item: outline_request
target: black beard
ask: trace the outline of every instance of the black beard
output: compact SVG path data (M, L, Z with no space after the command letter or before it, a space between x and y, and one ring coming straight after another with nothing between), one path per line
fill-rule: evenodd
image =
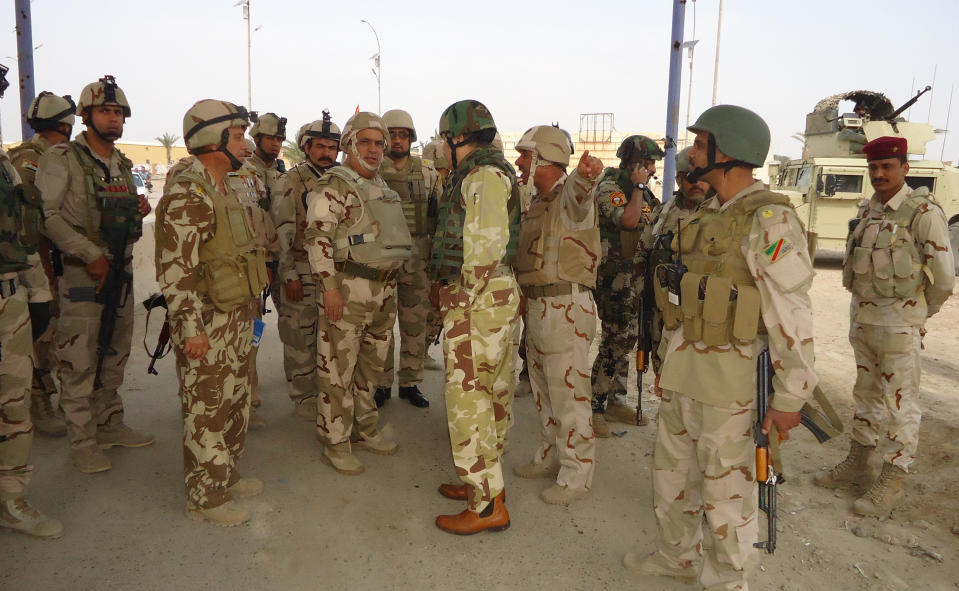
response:
M404 158L410 156L410 150L406 150L405 152L399 152L391 150L389 154L391 159L396 160Z

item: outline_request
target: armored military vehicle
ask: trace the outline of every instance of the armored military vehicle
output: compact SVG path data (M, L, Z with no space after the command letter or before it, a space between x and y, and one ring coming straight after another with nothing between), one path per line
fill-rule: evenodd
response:
M905 121L899 116L931 87L927 87L897 110L884 94L870 91L855 91L837 94L821 100L806 118L803 155L800 159L779 161L770 165L769 176L772 189L789 195L808 231L811 252L821 251L842 252L845 246L849 220L856 215L859 203L873 194L862 147L867 141L884 136L899 136L907 139L910 170L906 180L912 188L927 187L945 211L955 253L959 242L959 169L945 162L925 158L927 143L935 139L934 129L930 125ZM839 107L842 101L854 102L853 111L840 114Z

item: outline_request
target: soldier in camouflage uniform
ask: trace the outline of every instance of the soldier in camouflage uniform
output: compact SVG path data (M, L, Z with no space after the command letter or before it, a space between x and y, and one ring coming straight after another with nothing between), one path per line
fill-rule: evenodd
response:
M513 367L512 338L519 305L520 294L510 264L516 252L520 212L519 193L514 170L491 144L497 129L487 108L476 100L462 100L448 107L441 116L439 128L453 172L442 200L430 264L431 298L443 315L445 337L447 414L454 465L462 484L442 484L438 491L447 497L468 502L462 513L437 516L436 523L441 530L456 534L470 534L485 530L500 531L509 526L502 466L502 452L512 405Z
M250 357L253 335L254 305L267 281L264 250L257 246L247 207L241 203L227 174L241 168L247 115L244 109L227 102L209 99L197 102L184 116L183 135L192 159L169 180L156 215L156 255L157 281L167 301L171 335L177 363L183 421L184 475L187 496L186 517L224 526L236 525L249 520L249 511L234 504L233 499L256 495L263 489L261 480L241 477L235 466L244 446L250 407Z
M423 148L423 161L436 170L439 176L439 187L437 191L437 211L439 208L439 201L443 196L445 184L450 174L450 166L443 151L443 141L439 138L435 138ZM433 312L429 314L426 334L427 348L424 364L424 370L444 370L443 364L439 362L429 353L429 349L434 343L438 344L443 324L441 315L432 308Z
M331 121L328 111L324 111L324 118L303 126L297 136L297 141L307 158L281 176L274 194L271 212L279 236L280 248L278 275L282 283L280 298L279 334L284 346L284 368L290 394L297 415L312 421L317 419L317 296L305 244L307 196L318 189L320 179L327 170L336 165L340 142L340 128Z
M382 116L390 134L390 150L380 167L379 174L391 189L400 194L408 228L413 240L412 256L400 269L397 279L397 313L400 337L399 397L420 408L429 407L429 402L418 388L423 379L423 363L428 351L427 328L431 323L431 317L439 316L429 304L430 281L426 272L434 230L438 193L442 188L438 173L420 158L410 155L410 146L417 138L411 115L401 110L389 110ZM382 406L391 395L394 376L395 336L390 341L384 372L375 395L377 405Z
M636 260L637 265L645 265L648 273L661 263L671 262L675 258L675 254L671 249L672 238L676 235L681 220L685 220L698 208L710 186L703 181L693 182L688 180L687 174L690 169L688 155L691 150L691 146L679 152L676 157L676 182L679 187L670 200L654 208L652 217L654 222L645 226L641 242L641 248L637 251ZM658 307L652 306L650 358L655 375L659 376L663 358L658 351L661 341L663 318Z
M38 208L23 192L18 174L5 153L0 148L0 526L43 538L55 538L62 535L63 528L60 522L39 512L25 497L32 470L29 459L33 436L28 398L30 392L34 353L30 340L32 329L29 305L49 304L52 295L37 252L41 222ZM5 76L8 69L0 64L0 98L8 86Z
M906 138L880 137L863 146L875 194L861 205L848 239L843 269L843 285L852 292L850 340L856 360L857 378L853 391L855 409L849 457L831 470L818 474L814 482L829 489L851 483L868 489L854 504L854 510L861 515L886 516L901 500L906 477L915 460L921 417L919 401L920 355L926 320L935 314L952 293L954 284L954 264L945 215L926 188L912 189L904 182L909 170ZM881 452L883 464L880 476L870 487L866 479L870 457Z
M133 331L132 262L133 243L141 236L142 216L147 215L151 208L145 197L137 195L131 171L132 163L114 147L114 142L121 137L124 123L131 113L126 97L110 75L83 88L76 110L87 129L74 140L48 148L39 160L35 184L43 199L46 233L50 240L63 254L63 275L59 282L59 318L54 336L61 390L60 404L65 413L71 448L70 459L81 472L91 473L109 470L112 464L101 450L115 446L140 447L153 443L153 436L136 432L123 424L124 408L117 390L123 383L125 365L129 357ZM116 287L126 294L117 312L115 327L98 384L96 378L99 330L105 294L100 292L109 274L111 254L107 245L108 239L117 242L126 237L123 266L130 281Z
M599 268L597 282L597 306L602 325L602 333L598 353L592 369L592 401L594 431L599 438L611 436L606 418L632 425L636 425L636 410L625 403L629 372L629 354L636 347L638 336L638 308L642 275L634 268L634 258L644 228L651 223L652 211L659 203L646 184L655 172L655 161L663 158L663 152L655 142L646 136L635 135L625 138L617 151L620 167L606 169L595 192L600 219L599 223L603 247L603 261Z
M273 113L267 113L258 117L249 131L249 135L253 139L255 147L253 154L244 160L245 167L251 170L265 186L267 192L261 198L260 206L268 212L272 205L272 196L279 178L286 171L283 161L279 158L286 135L286 117L280 117Z
M514 467L515 474L528 479L552 476L554 447L560 464L559 473L554 484L540 493L541 499L550 504L566 505L590 493L595 464L595 438L592 432L589 373L589 351L596 329L596 309L592 294L601 257L601 248L597 214L592 191L603 169L601 161L585 152L571 175L565 175L573 148L563 130L550 126L537 126L525 141L516 144L520 157L515 163L535 189L530 208L523 215L514 267L525 305L527 358L531 385L542 427L540 443L531 462Z
M747 577L760 560L757 552L758 522L753 426L756 418L757 357L768 347L774 372L774 392L762 430L767 434L774 424L781 439L789 439L789 430L799 424L799 411L818 383L813 367L812 307L808 292L814 275L806 246L804 230L786 196L768 191L751 173L764 163L769 146L769 131L764 121L752 111L729 104L707 109L689 129L697 135L689 155L692 168L686 178L691 181L705 180L715 192L683 223L670 248L682 247L683 263L689 267L675 293L656 281L656 300L664 312L664 358L660 382L662 394L653 464L653 506L658 526L656 552L650 555L631 553L624 558L626 567L648 575L668 576L692 583L697 579L708 591L748 589ZM703 527L708 527L712 543L703 545Z
M317 191L308 196L306 246L315 282L322 287L320 327L317 359L319 383L317 434L325 448L320 459L342 474L360 474L365 468L352 454L353 447L384 455L394 454L399 446L378 431L378 413L373 396L382 372L396 315L396 278L399 267L410 257L412 241L407 229L399 196L376 174L383 159L388 131L381 118L369 112L360 112L351 117L343 129L341 146L346 155L345 165L331 168L321 180Z
M28 112L28 122L36 133L33 137L12 149L8 154L22 181L25 193L35 205L42 222L42 199L35 185L35 179L39 158L51 146L69 141L75 119L76 106L69 95L62 98L44 90L33 101ZM34 339L36 366L33 373L33 386L31 394L31 417L37 431L47 435L62 436L67 433L62 411L53 405L51 400L58 390L52 376L56 363L53 348L53 336L56 329L57 305L57 280L52 267L49 241L42 233L39 237L39 254L53 293L53 299L48 305L40 306L40 313L51 317L48 328Z

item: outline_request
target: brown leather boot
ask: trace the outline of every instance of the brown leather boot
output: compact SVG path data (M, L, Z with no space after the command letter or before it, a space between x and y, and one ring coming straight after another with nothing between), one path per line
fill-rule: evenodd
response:
M505 490L492 500L482 512L476 513L467 509L457 515L441 515L436 518L437 527L449 533L460 535L470 535L484 531L502 531L508 528L510 524L509 514L505 506Z
M438 492L445 497L455 500L464 501L468 499L468 493L469 485L465 484L458 484L460 485L445 483L438 486Z

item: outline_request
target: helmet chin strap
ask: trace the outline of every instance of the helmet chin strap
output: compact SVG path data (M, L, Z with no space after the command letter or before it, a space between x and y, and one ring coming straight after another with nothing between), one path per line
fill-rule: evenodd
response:
M353 141L355 138L355 134L349 139L349 153L354 156L355 160L357 160L364 169L371 172L376 172L378 169L378 167L368 164L364 159L360 157L355 141Z
M531 151L531 160L529 176L527 183L532 189L532 195L534 196L538 195L538 190L535 183L535 174L537 169L539 165L539 158L537 153L535 149Z
M229 127L221 132L221 140L217 150L218 151L224 154L228 157L232 171L237 171L243 166L243 162L227 149L227 145L229 138Z
M92 114L90 114L85 122L87 127L95 133L99 138L105 142L109 143L113 143L120 138L122 134L118 134L116 135L112 134L106 135L99 130L96 126L93 121Z
M707 147L707 157L708 163L706 167L695 167L687 172L687 180L693 184L701 180L703 176L714 170L719 170L728 171L733 168L739 166L750 166L746 163L738 160L734 160L723 162L716 162L715 156L716 152L716 146L714 136L710 132Z
M451 158L451 171L456 169L458 166L458 161L456 152L456 148L464 146L469 142L465 139L458 143L454 143L451 135L447 134L445 139L448 146L450 147L451 151L450 160Z

